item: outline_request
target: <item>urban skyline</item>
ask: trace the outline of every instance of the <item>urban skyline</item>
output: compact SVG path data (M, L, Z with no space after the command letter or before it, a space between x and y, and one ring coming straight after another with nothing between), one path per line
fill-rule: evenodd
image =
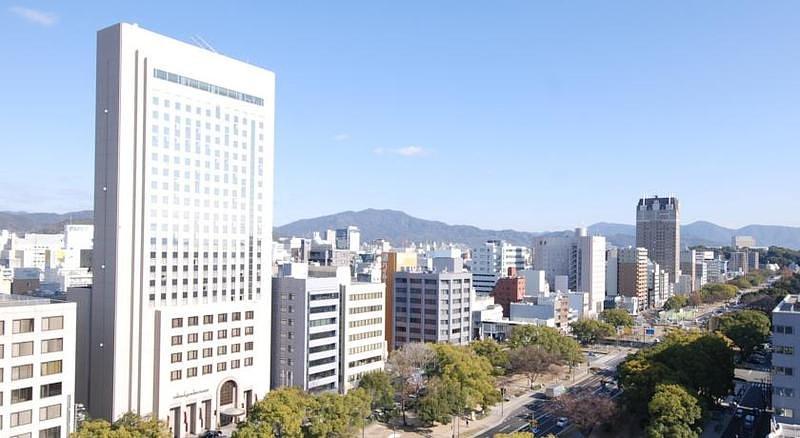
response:
M765 148L777 155L792 155L796 65L779 53L796 30L788 19L796 13L797 4L773 3L768 8L736 3L722 11L710 5L662 5L643 8L631 3L612 11L588 4L583 7L513 5L505 8L458 7L453 3L425 7L426 15L415 14L412 5L381 8L354 4L339 7L259 6L241 22L248 32L227 25L209 26L207 13L169 5L97 7L89 15L61 9L41 10L10 6L0 13L2 27L22 37L0 43L19 66L0 73L3 82L34 85L9 89L0 123L7 134L3 148L13 148L17 163L0 180L7 189L0 197L0 210L62 211L91 207L91 107L93 39L86 35L122 17L189 42L199 34L219 51L278 71L279 114L276 131L276 224L339 211L372 207L400 209L416 216L458 223L464 214L478 227L530 230L561 229L567 224L587 225L599 221L631 223L626 205L643 194L679 194L686 206L684 224L701 218L730 227L760 222L800 226L792 204L784 202L789 189L758 182L740 187L739 195L756 200L759 209L740 209L732 198L719 198L709 185L695 184L706 172L718 170L728 175L750 175L767 162L743 158ZM380 177L391 172L426 172L434 185L447 181L435 169L452 166L469 168L487 182L451 199L415 200L420 181L395 186ZM498 189L499 174L509 183L538 189L516 217L489 215L468 199L488 197L508 206L516 200ZM325 189L316 188L304 174L324 173L329 161L307 158L327 156L340 171L358 173L371 184L348 184L334 179ZM713 156L714 160L681 160L653 175L646 164L654 151L672 150L676 157ZM498 163L511 154L518 158L501 173L497 166L469 166L488 158ZM603 172L624 168L636 186L603 176ZM787 159L768 164L776 172L791 172ZM53 129L35 130L29 123L46 117ZM561 32L561 26L582 25L573 35ZM411 68L416 62L426 64L425 75ZM740 44L740 29L749 29L746 44ZM574 218L573 205L583 205L582 217ZM439 61L434 55L442 50L453 55ZM263 25L249 21L260 16L269 18ZM34 59L24 56L35 49L43 55ZM29 104L46 98L49 108ZM607 53L608 59L598 59L592 52Z

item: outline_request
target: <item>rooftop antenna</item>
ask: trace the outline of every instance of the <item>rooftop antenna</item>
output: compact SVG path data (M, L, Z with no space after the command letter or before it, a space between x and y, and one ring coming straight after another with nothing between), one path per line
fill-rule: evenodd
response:
M216 54L218 54L218 52L204 39L200 35L196 35L193 37L198 40L200 44L199 45L207 50L208 50Z

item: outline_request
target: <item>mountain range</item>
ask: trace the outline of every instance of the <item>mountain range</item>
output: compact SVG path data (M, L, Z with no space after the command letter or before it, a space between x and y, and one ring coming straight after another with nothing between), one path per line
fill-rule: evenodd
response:
M297 236L310 237L313 232L355 225L361 229L362 240L387 239L396 245L412 242L432 241L461 243L473 246L492 239L504 240L521 245L530 245L535 237L560 233L564 231L546 232L532 232L507 229L501 230L490 230L468 225L452 225L442 222L417 218L400 211L392 210L367 209L360 211L350 211L292 222L275 228L275 235L280 237ZM706 221L697 221L681 227L681 244L691 246L697 245L718 246L729 245L733 235L749 235L754 237L760 246L780 246L800 250L800 227L765 225L750 225L737 229L726 228ZM2 211L0 215L0 228L20 233L31 232L60 232L66 223L92 223L92 211L79 211L61 214L16 212ZM603 235L613 244L619 246L632 245L635 241L635 225L599 222L588 227L590 234Z

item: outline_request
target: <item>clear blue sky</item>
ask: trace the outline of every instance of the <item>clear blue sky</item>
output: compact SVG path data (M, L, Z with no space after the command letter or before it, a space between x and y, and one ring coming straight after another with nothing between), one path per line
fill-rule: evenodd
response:
M703 218L727 226L761 223L800 226L800 207L797 201L800 113L800 2L485 1L241 2L91 2L0 2L1 97L0 109L0 210L65 211L92 207L95 30L125 20L182 40L199 34L221 52L275 71L278 77L276 159L276 223L352 209L395 208L424 218L489 227L531 230L561 229L603 221L632 223L636 199L643 193L673 193L681 197L684 223Z

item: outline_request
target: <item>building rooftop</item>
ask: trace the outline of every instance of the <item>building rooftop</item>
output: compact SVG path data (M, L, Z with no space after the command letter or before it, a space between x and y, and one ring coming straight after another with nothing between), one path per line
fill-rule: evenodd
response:
M776 307L772 312L795 313L800 313L800 295L787 295Z
M9 307L22 306L39 305L55 303L59 303L61 301L52 300L47 298L35 297L25 295L9 294L0 294L0 307Z

